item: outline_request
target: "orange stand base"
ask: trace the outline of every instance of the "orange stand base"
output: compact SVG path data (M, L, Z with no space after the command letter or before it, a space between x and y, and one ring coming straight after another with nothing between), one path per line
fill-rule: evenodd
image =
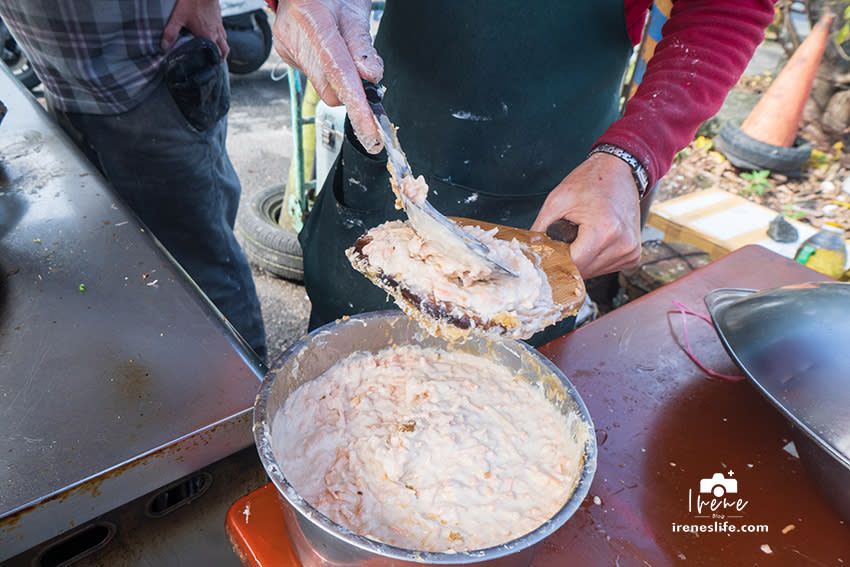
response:
M297 559L291 546L284 524L283 514L276 488L271 482L253 491L234 502L227 511L225 528L235 552L245 567L301 567L301 563Z

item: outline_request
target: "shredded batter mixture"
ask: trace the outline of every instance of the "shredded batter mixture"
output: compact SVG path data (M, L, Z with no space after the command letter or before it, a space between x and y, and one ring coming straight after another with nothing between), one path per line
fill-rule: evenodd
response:
M403 179L401 188L397 186L394 179L391 179L392 186L397 195L399 191L403 191L408 198L415 203L421 206L427 198L429 188L423 176L416 177L408 176ZM402 208L399 201L397 208Z
M481 549L507 542L532 531L554 515L568 499L578 478L584 440L571 433L578 416L565 417L537 388L513 376L506 368L484 358L460 352L410 346L386 349L376 354L356 352L293 392L273 422L273 448L284 473L297 492L330 519L362 535L407 549L444 552Z
M538 265L535 254L515 240L507 241L496 238L495 231L487 231L471 226L462 227L497 252L502 260L518 273L519 277L492 271L485 267L467 265L444 253L414 231L407 222L391 221L370 230L345 252L354 267L391 295L404 312L424 326L431 334L454 338L471 331L486 335L513 338L527 338L563 316L562 307L555 304L546 275Z

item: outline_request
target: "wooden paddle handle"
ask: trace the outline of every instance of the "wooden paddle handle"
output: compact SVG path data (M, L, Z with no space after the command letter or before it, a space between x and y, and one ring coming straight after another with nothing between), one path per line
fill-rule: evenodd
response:
M566 219L559 219L548 226L546 230L546 235L552 239L567 243L572 243L576 238L578 234L579 226L575 223Z

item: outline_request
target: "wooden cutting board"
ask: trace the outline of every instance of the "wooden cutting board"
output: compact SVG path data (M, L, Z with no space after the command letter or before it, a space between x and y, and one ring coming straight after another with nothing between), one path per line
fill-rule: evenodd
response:
M541 258L540 264L548 279L553 292L553 300L556 304L565 306L565 311L577 311L585 299L586 292L583 280L571 257L569 243L551 238L545 233L527 230L461 217L449 217L454 221L462 225L477 226L484 230L497 229L496 238L509 241L514 239L533 248Z

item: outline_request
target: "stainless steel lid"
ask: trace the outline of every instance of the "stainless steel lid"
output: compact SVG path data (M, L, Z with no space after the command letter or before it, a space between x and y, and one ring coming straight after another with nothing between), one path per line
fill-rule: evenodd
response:
M735 361L767 398L797 427L834 458L850 469L850 331L850 283L821 282L782 287L758 292L744 289L717 289L706 295L705 301L717 331L726 349Z

